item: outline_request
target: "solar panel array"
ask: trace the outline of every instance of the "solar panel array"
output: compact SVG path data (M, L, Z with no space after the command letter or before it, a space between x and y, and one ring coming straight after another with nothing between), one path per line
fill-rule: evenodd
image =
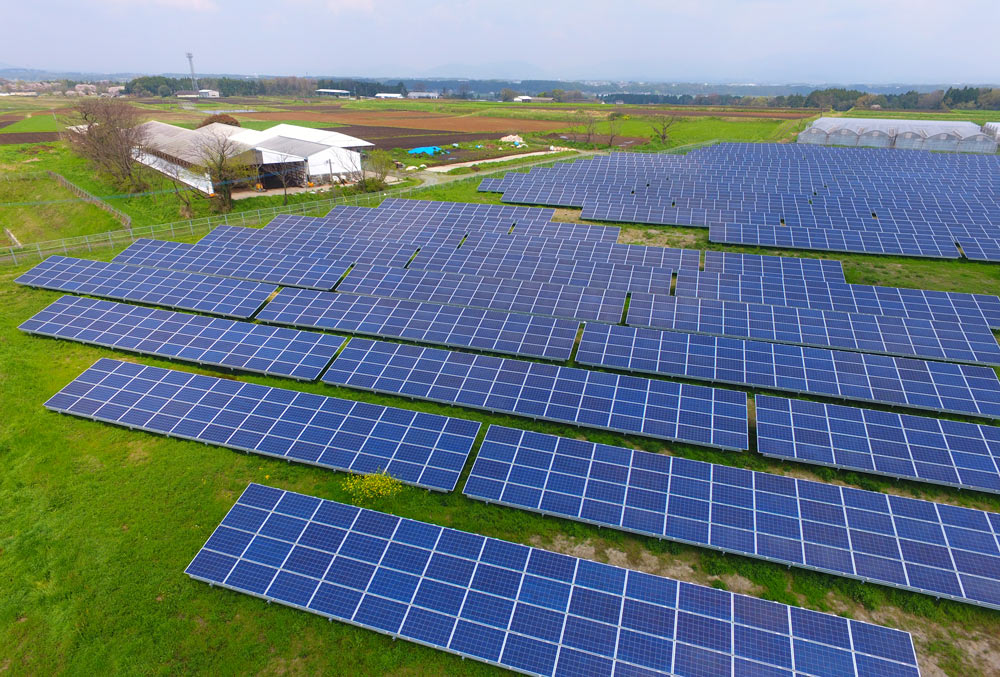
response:
M262 321L301 327L309 327L406 340L563 361L570 359L579 327L578 321L456 306L290 288L284 289L265 306L256 317Z
M902 478L1000 493L1000 471L996 462L1000 453L1000 428L990 426L844 406L757 395L755 399L757 422L758 449L763 455Z
M751 303L891 316L1000 327L1000 298L994 295L974 294L829 282L785 276L734 275L688 269L678 271L675 291L676 295Z
M995 230L1000 226L1000 163L995 156L970 157L918 151L903 153L890 149L848 149L802 145L725 143L674 156L619 153L515 173L486 181L479 189L502 192L504 202L581 207L583 219L708 227L713 242L834 251L957 258L956 240L975 258L999 257Z
M719 465L491 425L463 493L474 498L615 528L859 579L987 607L1000 608L1000 514Z
M846 282L842 262L830 259L816 259L746 254L713 250L705 250L704 271L726 274L766 276L799 277L809 280L823 280L829 282Z
M453 260L443 267L433 269L453 273L546 283L587 287L601 287L616 291L625 292L668 293L671 287L673 272L672 268L563 259L552 257L531 257L518 253L496 256L489 250L484 257L469 257L462 263ZM417 269L420 263L409 268Z
M960 257L952 236L911 233L888 233L868 231L835 230L815 228L766 226L742 224L718 224L710 226L709 241L716 243L851 253L863 253L947 259L956 259Z
M338 470L360 473L384 471L403 482L438 491L453 491L479 429L477 422L242 382L106 359L101 359L44 403L48 409L127 427Z
M516 255L606 263L637 265L677 269L681 267L700 267L700 251L692 249L662 248L654 246L566 240L556 240L519 237L501 237L484 234L475 234L468 237L459 249L450 246L430 247L422 249L410 264L410 268L437 270L449 270L488 258L499 256L506 252Z
M491 309L581 320L594 320L616 323L620 321L624 311L626 293L597 287L584 287L431 271L402 269L377 266L356 266L338 286L338 292Z
M631 297L627 315L628 325L819 347L837 348L890 355L919 357L977 364L1000 365L1000 346L988 326L960 323L798 308L655 294L633 293Z
M20 325L19 329L28 333L76 341L150 355L304 380L316 380L346 340L329 335L155 309L81 297L63 296Z
M769 389L994 418L1000 418L1000 382L995 371L988 367L894 357L685 333L592 323L586 323L575 360L579 364Z
M745 393L544 364L353 338L321 378L327 383L518 415L646 436L737 450L748 449L747 399Z
M203 312L237 318L248 318L258 310L276 289L273 285L130 265L95 261L59 256L51 256L14 280L19 284L59 291L84 294Z
M349 261L271 254L263 251L201 245L194 245L165 241L139 239L114 258L114 262L222 276L291 286L331 290L351 265Z
M250 484L185 571L192 578L477 660L532 675L586 675L596 677L655 675L823 675L916 677L919 673L909 633L657 576L255 484Z

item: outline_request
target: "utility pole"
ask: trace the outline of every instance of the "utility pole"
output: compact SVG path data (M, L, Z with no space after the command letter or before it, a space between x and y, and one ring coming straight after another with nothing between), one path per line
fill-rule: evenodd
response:
M193 64L193 54L190 52L186 52L186 57L189 62L190 74L192 85L193 90L197 92L199 89L197 81L195 74L195 70Z

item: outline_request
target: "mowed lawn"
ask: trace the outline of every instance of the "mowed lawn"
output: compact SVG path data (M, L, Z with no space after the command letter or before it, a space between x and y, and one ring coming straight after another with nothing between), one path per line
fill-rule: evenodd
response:
M125 429L45 411L43 402L100 357L115 357L148 364L582 438L997 511L998 497L764 459L754 452L739 454L540 422L290 380L240 374L25 335L15 327L61 295L12 284L21 269L0 269L0 503L4 517L0 529L0 669L13 674L161 674L500 675L499 669L243 595L190 580L182 572L249 481L351 503L342 474ZM898 627L913 632L922 668L965 677L990 674L1000 657L1000 613L869 584L622 533L469 500L462 496L463 477L456 492L442 495L406 486L398 496L367 506L444 525ZM1000 294L1000 265L832 255L845 261L849 281ZM699 229L624 227L622 241L706 247L706 232ZM477 178L426 191L425 198L496 202L496 194L476 193Z
M0 180L0 233L8 228L22 245L43 241L101 233L124 228L122 224L105 211L93 204L84 201L55 179L43 174L6 174ZM3 233L4 246L9 246L14 243Z

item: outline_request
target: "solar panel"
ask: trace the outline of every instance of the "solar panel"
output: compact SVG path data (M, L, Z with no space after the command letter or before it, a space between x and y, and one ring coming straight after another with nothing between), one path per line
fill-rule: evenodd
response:
M587 319L615 323L620 322L624 309L626 293L595 287L583 287L419 270L413 270L374 266L356 266L338 286L340 292L416 301L422 301L583 320Z
M584 426L736 450L748 449L746 394L740 392L529 362L353 338L322 377L323 382L356 388Z
M285 288L271 300L256 317L261 321L303 327L309 327L458 347L563 361L570 359L579 328L578 321L473 308L299 289Z
M63 296L20 325L19 329L28 333L76 341L150 355L304 380L315 380L347 339L329 335L155 309L81 297Z
M756 396L758 450L764 455L933 483L1000 493L1000 474L996 458L1000 453L1000 428L969 423L767 396Z
M836 260L757 255L713 250L706 250L705 257L704 270L725 274L752 275L762 276L767 275L794 276L831 282L845 282L842 263Z
M50 410L137 429L336 470L363 473L383 471L405 483L441 491L453 491L481 424L476 422L225 379L101 358L44 404Z
M956 238L959 246L960 246L965 257L971 260L977 261L996 262L1000 261L1000 239L982 236L976 237L963 237L961 236Z
M715 224L710 227L709 241L719 243L827 251L954 259L960 257L952 236L909 233L892 233L796 227L784 227L730 224Z
M331 290L350 267L349 261L285 255L273 255L260 250L243 250L235 248L195 245L164 241L151 240L142 238L114 257L113 262L200 273L291 286Z
M441 267L429 260L425 265L415 261L409 269L430 269L454 273L586 287L601 287L620 292L642 291L648 293L669 293L672 282L673 268L564 259L548 256L526 256L522 253L511 252L494 255L489 250L457 260L453 259Z
M1000 327L1000 296L829 282L790 276L733 275L687 269L678 271L674 295L753 303L856 313L877 314L928 320Z
M630 298L627 320L628 325L819 347L836 348L909 357L919 357L977 364L1000 365L1000 345L986 324L959 323L766 305L654 294L633 293Z
M239 318L250 318L278 288L272 285L122 264L95 261L59 256L51 256L19 277L14 282L29 286L151 304Z
M640 451L491 425L463 491L469 497L614 528L853 578L982 606L1000 608L1000 514Z
M992 368L763 342L595 323L586 323L575 359L580 364L715 382L881 403L891 405L1000 418L1000 380Z
M185 570L194 579L526 674L600 677L657 675L792 675L886 675L916 677L919 673L909 633L587 560L251 483Z

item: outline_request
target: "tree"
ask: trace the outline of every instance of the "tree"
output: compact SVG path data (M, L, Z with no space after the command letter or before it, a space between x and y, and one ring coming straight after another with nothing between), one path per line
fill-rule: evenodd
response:
M157 95L163 98L169 97L173 92L169 86L165 84L162 84L157 87Z
M612 147L616 138L620 132L623 119L622 116L618 116L613 114L608 117L608 146Z
M136 158L137 153L143 150L147 142L146 130L141 124L140 111L121 99L106 98L82 99L73 109L74 124L66 131L65 138L72 150L89 161L95 168L119 188L126 190L140 190L146 187L145 179Z
M935 109L941 109L945 94L943 90L935 90L931 92L918 95L918 99L917 108L928 110Z
M233 116L226 114L219 113L208 116L197 125L197 128L201 128L214 123L218 123L237 127L241 127L240 122Z
M596 133L598 121L596 116L585 113L583 113L582 123L587 144L591 144Z
M255 168L249 156L253 152L245 146L222 134L207 134L199 150L200 162L195 169L207 175L213 185L216 211L226 213L232 209L232 191L237 185L249 182L255 175Z
M650 124L654 136L660 143L665 145L669 139L669 130L675 124L677 120L676 116L670 115L658 115L650 118Z
M515 97L519 96L518 92L510 88L503 88L500 92L500 97L502 101L508 102L513 101Z
M379 190L385 186L386 179L390 171L394 166L394 162L390 153L385 150L378 149L370 151L364 161L364 170L366 175L365 182L365 190ZM368 186L369 181L374 185Z
M984 88L983 87L977 101L979 109L988 110L1000 110L1000 88L994 88L990 89Z

